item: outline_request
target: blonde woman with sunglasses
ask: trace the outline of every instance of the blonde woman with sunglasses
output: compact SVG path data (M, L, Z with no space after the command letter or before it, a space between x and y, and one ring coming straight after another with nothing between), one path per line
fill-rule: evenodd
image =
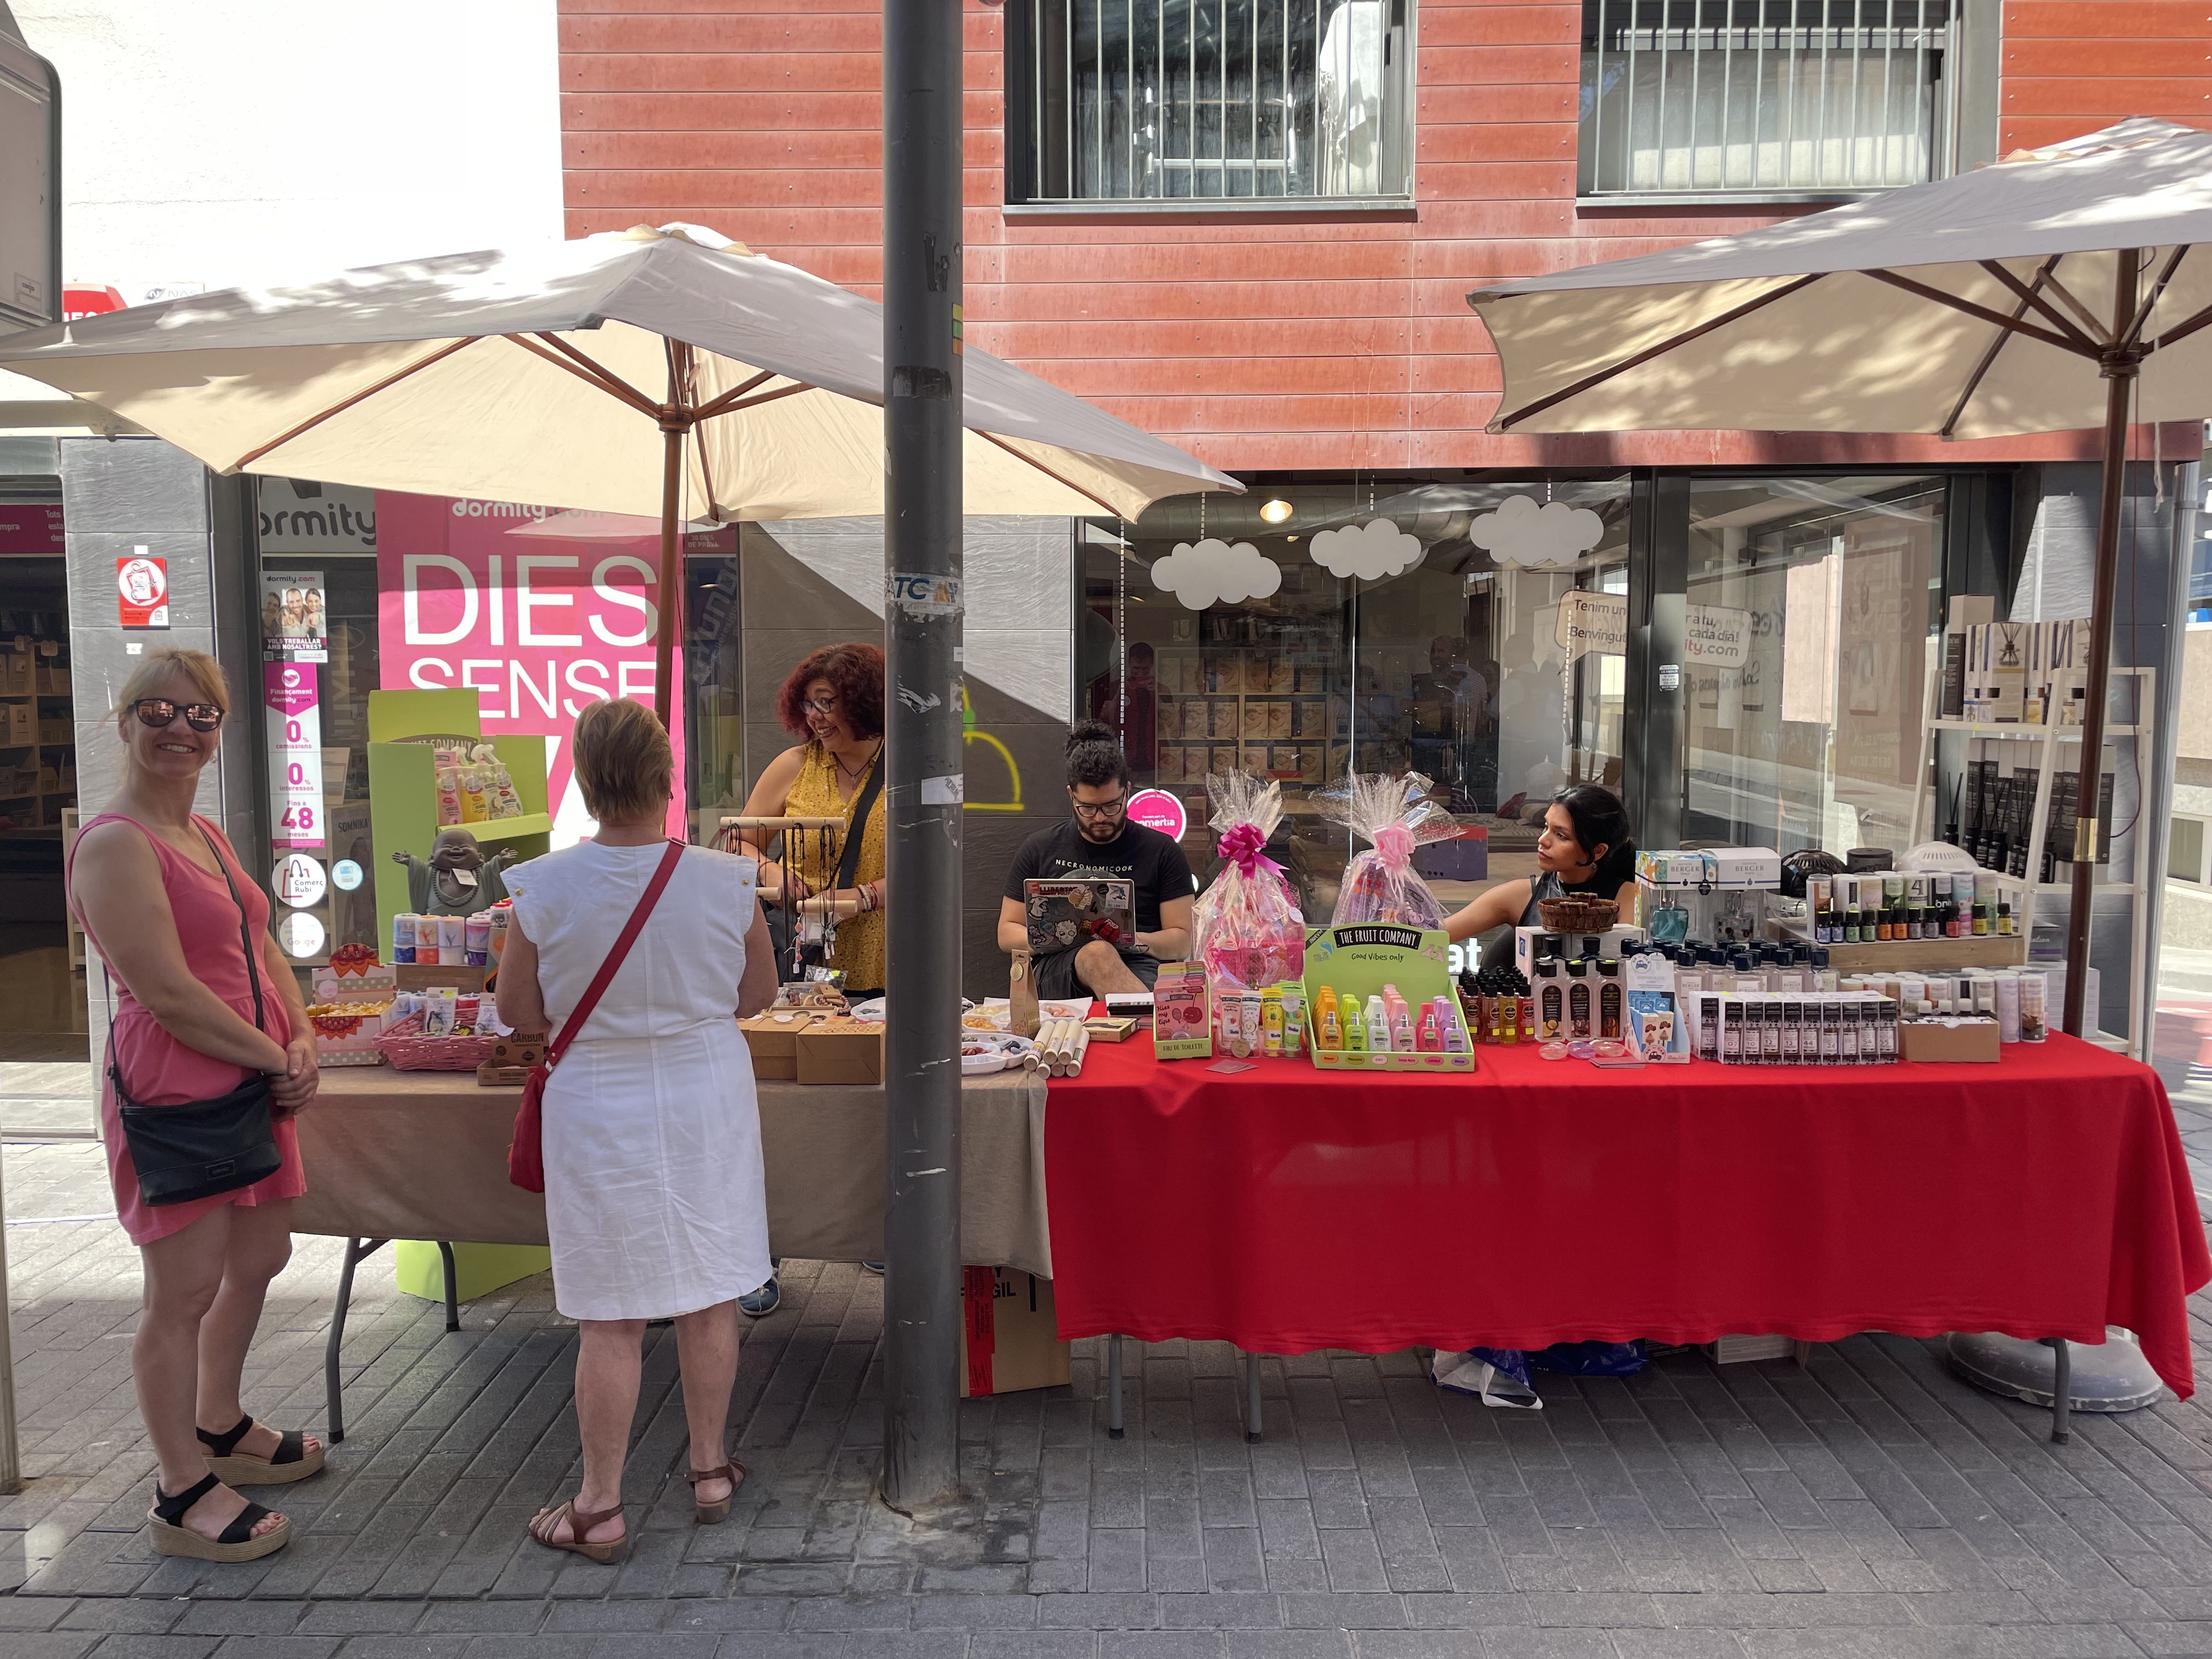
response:
M120 1223L142 1254L144 1295L131 1359L139 1405L157 1464L151 1533L156 1552L218 1562L252 1560L282 1547L290 1536L288 1519L246 1499L234 1486L289 1483L319 1471L325 1450L314 1438L258 1425L240 1406L241 1375L269 1284L289 1260L290 1201L306 1190L291 1117L314 1097L318 1079L314 1043L295 978L268 932L270 903L216 824L191 811L202 772L217 751L230 698L216 659L198 651L151 650L121 690L116 726L125 755L121 781L104 811L83 825L69 860L69 902L106 967L115 996L101 1103L104 1135ZM251 1167L275 1167L251 1183L185 1199L137 1168L122 1106L144 1121L178 1109L244 1098L244 1116L259 1120L257 1079L265 1079L268 1125Z

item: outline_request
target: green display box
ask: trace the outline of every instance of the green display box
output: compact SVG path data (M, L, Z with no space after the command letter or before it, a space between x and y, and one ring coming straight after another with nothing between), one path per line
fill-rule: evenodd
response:
M481 739L477 692L471 690L377 690L369 696L368 751L374 854L382 872L398 851L428 859L437 833L434 748L417 739L435 735ZM526 860L550 850L552 825L547 801L547 739L536 736L495 736L489 741L511 775L524 815L463 825L488 851L510 845ZM380 957L388 961L392 917L409 908L408 884L404 879L377 882Z
M1438 997L1455 995L1448 964L1449 940L1442 929L1420 930L1389 924L1361 924L1309 931L1304 975L1310 1058L1321 1069L1431 1073L1473 1073L1477 1066L1474 1051L1363 1052L1323 1049L1318 1041L1318 994L1324 986L1334 990L1340 1000L1349 994L1363 1004L1392 984L1415 1010Z
M455 1264L456 1301L469 1303L532 1275L550 1270L550 1248L534 1245L505 1245L458 1243L451 1245ZM438 1243L426 1241L394 1241L393 1252L396 1287L405 1294L442 1304L446 1297L443 1266Z

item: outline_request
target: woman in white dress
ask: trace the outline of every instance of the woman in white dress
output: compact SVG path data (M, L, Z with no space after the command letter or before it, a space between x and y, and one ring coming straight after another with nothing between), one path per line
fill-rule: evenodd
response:
M724 1519L744 1468L728 1456L724 1437L739 1346L736 1299L770 1274L760 1130L750 1059L735 1018L765 1008L775 994L774 957L755 890L755 861L690 846L614 977L546 1083L542 1106L546 1208L557 1310L580 1324L575 1389L585 1473L574 1498L542 1511L530 1528L538 1542L609 1563L624 1559L629 1542L622 1516L622 1472L640 1387L641 1335L647 1320L673 1318L690 1435L690 1476L699 1522ZM508 875L514 914L497 981L500 1017L519 1030L555 1030L580 1003L662 860L672 767L669 737L650 708L627 700L592 703L575 721L574 775L599 828L596 839L527 861Z

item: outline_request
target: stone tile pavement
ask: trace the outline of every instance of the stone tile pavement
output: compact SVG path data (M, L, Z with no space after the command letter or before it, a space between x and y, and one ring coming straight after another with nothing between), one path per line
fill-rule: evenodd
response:
M1263 1363L1267 1438L1243 1438L1240 1359L1222 1344L1132 1345L1127 1438L1104 1436L1101 1344L1079 1344L1073 1387L964 1407L963 1460L983 1520L956 1535L921 1534L870 1501L878 1440L880 1282L848 1266L791 1263L782 1310L749 1330L733 1413L751 1475L727 1524L690 1526L672 1342L653 1332L628 1493L639 1547L612 1571L530 1547L523 1522L574 1484L573 1339L540 1277L471 1305L452 1334L436 1308L397 1293L382 1256L362 1270L344 1354L350 1432L325 1475L281 1492L297 1536L277 1557L240 1568L159 1561L143 1535L152 1465L137 1429L126 1359L137 1287L135 1255L109 1219L97 1147L14 1142L4 1148L19 1403L29 1489L1 1503L0 1659L283 1659L518 1658L922 1659L1492 1659L1735 1656L2112 1656L2212 1654L2212 1415L2195 1401L2117 1418L2077 1417L2075 1444L2051 1447L2045 1416L1955 1382L1928 1343L1876 1335L1817 1348L1811 1361L1719 1366L1677 1352L1629 1381L1546 1379L1541 1413L1499 1413L1429 1386L1416 1355L1321 1354ZM282 1425L322 1423L321 1360L338 1246L304 1238L274 1294L247 1382L250 1407ZM2212 1301L2193 1307L2200 1372L2212 1370ZM2211 1093L2180 1097L2186 1129L2212 1131Z

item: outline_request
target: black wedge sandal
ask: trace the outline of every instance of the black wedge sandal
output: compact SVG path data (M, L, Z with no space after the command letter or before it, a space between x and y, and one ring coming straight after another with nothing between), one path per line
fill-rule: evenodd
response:
M249 1414L226 1433L216 1434L204 1430L195 1430L206 1449L209 1468L218 1479L231 1486L286 1484L310 1477L325 1468L325 1449L319 1446L308 1450L302 1431L283 1431L276 1456L267 1459L235 1451L240 1442L256 1425Z
M221 1563L240 1563L260 1559L286 1546L289 1538L289 1519L261 1536L253 1536L253 1528L272 1512L266 1507L249 1501L218 1538L210 1540L181 1524L191 1508L223 1482L211 1474L180 1494L167 1496L155 1485L156 1503L149 1516L153 1548L160 1554Z

